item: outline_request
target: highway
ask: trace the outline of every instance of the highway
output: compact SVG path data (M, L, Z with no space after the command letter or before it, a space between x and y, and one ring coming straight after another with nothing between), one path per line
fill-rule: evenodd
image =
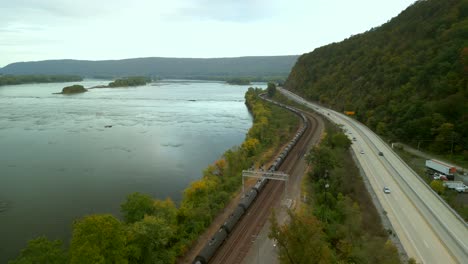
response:
M342 125L350 138L357 138L353 143L352 148L363 170L388 217L408 256L413 258L419 263L468 263L468 228L466 222L462 219L437 195L419 177L407 164L403 162L383 140L361 123L340 113L306 101L302 98L286 90L278 88L280 92L292 99L320 113L336 124ZM390 188L391 193L387 194L382 191L384 187ZM382 157L377 153L382 152Z

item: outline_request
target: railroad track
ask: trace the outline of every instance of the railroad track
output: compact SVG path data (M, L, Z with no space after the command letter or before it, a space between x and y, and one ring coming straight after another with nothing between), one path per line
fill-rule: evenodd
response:
M247 254L252 244L252 237L258 234L268 219L271 213L271 209L279 206L284 188L283 187L284 183L270 180L242 218L237 224L223 244L218 250L209 263L219 263L228 264L241 263L244 258ZM318 118L312 114L304 112L309 124L303 136L289 153L285 160L279 168L280 171L290 174L289 181L298 184L301 180L294 179L302 176L295 173L295 168L307 152L310 146L313 141L317 142L320 136L316 134L320 132Z

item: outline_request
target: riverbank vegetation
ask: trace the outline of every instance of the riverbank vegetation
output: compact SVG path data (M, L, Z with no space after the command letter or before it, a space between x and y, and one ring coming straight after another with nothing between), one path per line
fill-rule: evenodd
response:
M281 263L400 263L397 249L389 239L389 232L385 231L375 207L349 152L351 141L337 128L331 126L328 122L325 137L319 146L313 147L306 158L308 163L313 168L308 174L304 181L302 197L308 197L296 212L289 212L290 220L288 224L280 225L273 214L272 225L269 236L277 241Z
M68 82L78 82L83 80L82 77L74 75L0 75L0 86L7 85L14 85L34 83L47 83Z
M61 93L58 94L71 94L87 92L88 90L81 85L71 85L73 86L68 86L63 88Z
M147 77L139 76L130 76L132 77L121 78L109 83L108 86L109 87L113 88L118 87L125 87L140 86L145 85L150 82L151 82L151 79Z
M241 187L241 171L252 166L258 167L271 159L279 147L284 144L292 137L299 127L299 117L284 109L267 103L257 96L265 90L250 87L245 96L247 106L253 117L253 123L242 145L226 151L222 157L204 170L202 178L193 182L184 190L182 201L177 206L171 199L161 200L154 199L148 195L139 193L130 194L121 206L123 221L111 215L90 215L74 221L70 249L64 250L60 242L52 241L42 238L35 243L30 242L17 259L10 262L10 264L30 263L43 263L45 258L46 263L57 263L65 256L68 263L174 263L177 257L183 255L197 238L209 225ZM47 251L35 250L38 248L47 248ZM55 252L53 255L47 252Z
M468 44L467 40L468 28L468 1L452 1L428 0L417 1L387 23L337 43L333 43L316 49L300 57L285 83L285 87L302 95L308 99L333 108L338 111L355 111L357 119L364 123L378 134L394 141L407 143L440 154L452 154L468 162L468 75Z

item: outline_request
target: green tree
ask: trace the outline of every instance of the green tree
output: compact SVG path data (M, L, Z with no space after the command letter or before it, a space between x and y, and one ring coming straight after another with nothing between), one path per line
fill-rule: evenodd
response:
M172 224L176 224L178 210L174 202L169 198L165 199L167 200L158 200L154 201L154 210L152 215L166 220L168 224L174 225Z
M149 216L145 216L144 219L133 224L129 228L129 248L131 253L129 259L131 263L156 263L161 264L170 263L174 263L175 259L175 252L169 247L169 243L174 234L174 230L168 223L166 220L159 217Z
M61 240L50 241L45 237L39 237L29 241L27 247L21 251L20 255L15 259L7 263L11 264L34 264L38 263L59 264L66 263L68 258L66 252L63 248Z
M125 222L129 223L133 223L140 220L144 218L145 215L151 215L154 211L154 202L151 196L137 192L127 195L126 201L121 205L121 211L123 215Z
M275 95L276 91L276 85L273 83L269 82L267 88L267 93L270 98L271 98Z
M126 236L124 228L121 222L111 215L91 215L75 222L73 226L73 230L70 250L71 264L91 263L108 264L123 264L128 263L127 259Z
M378 123L376 129L376 133L384 136L388 134L388 130L387 125L386 123L381 121L381 122Z
M327 171L331 171L337 164L337 163L334 157L331 149L325 146L314 146L310 151L306 158L307 163L314 166L313 171L314 177L324 177Z
M434 130L434 133L437 134L435 141L432 145L432 149L437 152L442 153L450 150L451 148L451 142L454 138L454 134L453 129L454 129L454 125L450 123L443 123L438 128Z
M349 149L352 143L350 139L343 133L336 133L331 136L331 144L332 148L339 147L337 148Z
M445 191L445 187L442 182L443 181L438 180L434 180L432 181L431 181L430 185L432 189L440 195L444 193Z

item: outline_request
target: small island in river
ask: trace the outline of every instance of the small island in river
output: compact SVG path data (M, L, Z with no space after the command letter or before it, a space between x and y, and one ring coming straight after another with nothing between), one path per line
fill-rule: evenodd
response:
M150 82L151 82L151 79L147 77L139 76L131 76L133 77L129 77L118 79L114 80L116 81L111 82L107 85L100 85L92 87L91 88L91 89L98 88L109 88L126 87L141 86L145 85Z
M86 92L89 90L80 85L71 85L73 86L68 86L63 88L61 93L56 93L59 94L73 94Z

